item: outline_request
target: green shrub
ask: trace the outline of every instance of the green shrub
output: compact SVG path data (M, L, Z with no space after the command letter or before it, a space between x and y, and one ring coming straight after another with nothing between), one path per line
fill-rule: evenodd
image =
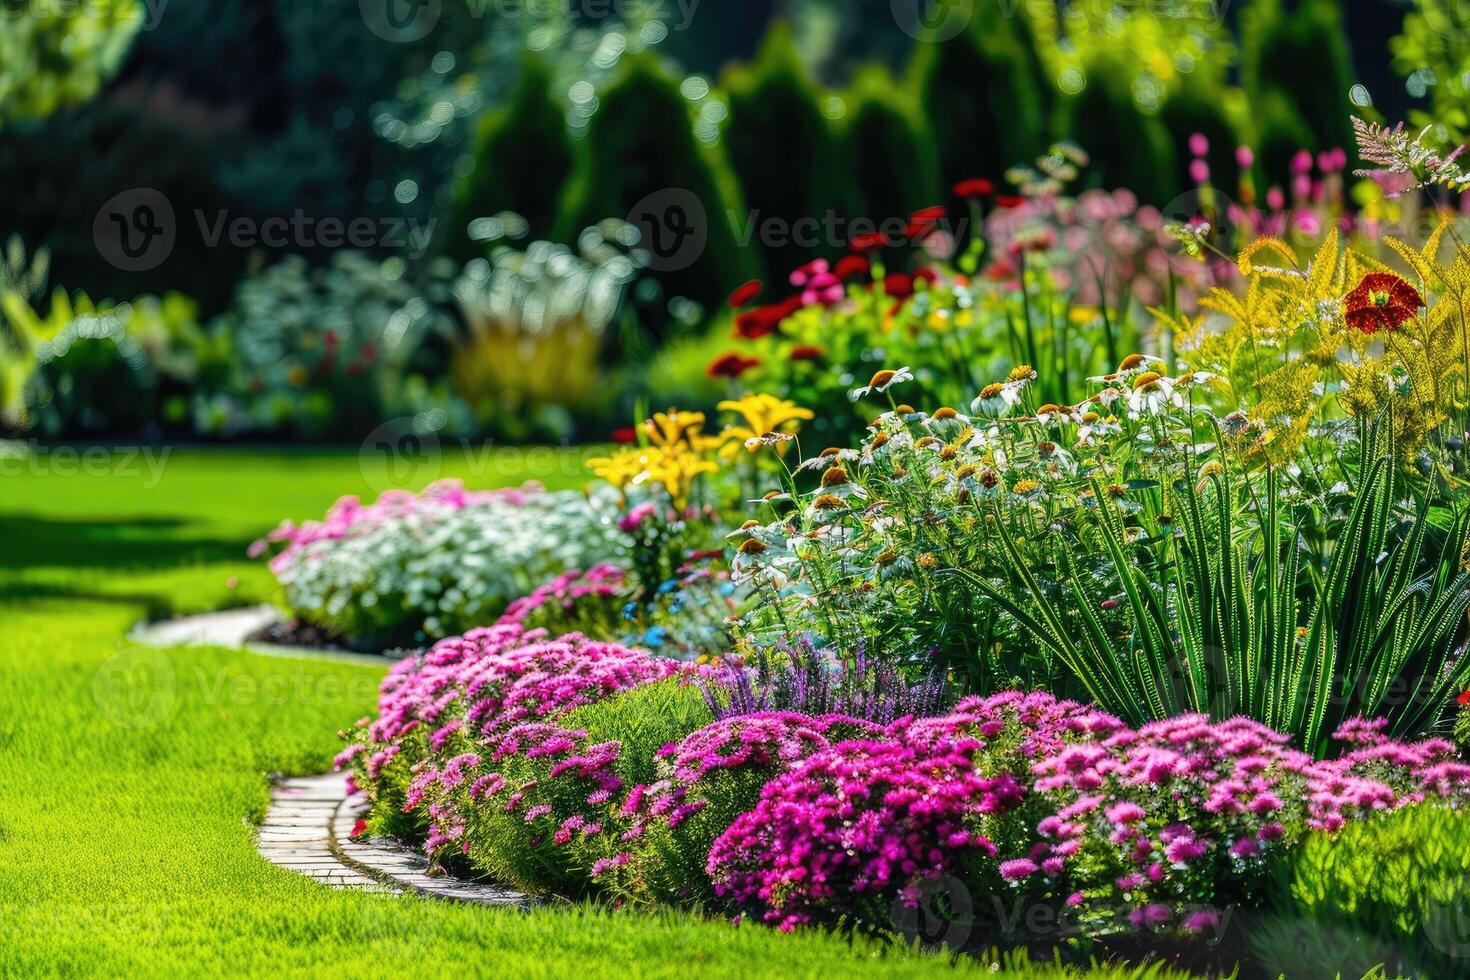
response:
M309 437L343 435L359 438L384 420L428 407L413 403L422 384L410 384L422 369L431 374L437 365L420 363L430 343L448 333L450 320L404 277L401 260L379 261L362 252L344 249L335 253L329 266L313 269L302 256L291 256L239 282L232 307L213 322L210 331L230 349L223 377L217 385L202 385L196 396L196 424L201 431L226 435L244 431L294 434ZM432 396L436 405L448 399L441 390Z
M534 54L527 55L520 80L505 106L481 119L469 157L472 168L459 179L444 250L462 262L484 254L486 248L466 230L470 222L505 211L514 211L526 219L530 236L539 238L550 234L556 221L556 204L575 161L567 134L564 112L551 95L552 73L546 63Z
M1287 918L1249 931L1256 954L1270 970L1292 976L1359 975L1379 964L1407 976L1440 977L1462 976L1466 916L1470 911L1470 814L1424 804L1349 825L1335 835L1315 834L1283 861L1278 880L1278 901Z
M1203 134L1209 140L1210 152L1207 158L1211 172L1211 184L1232 197L1236 192L1240 175L1235 152L1241 141L1222 104L1221 91L1215 84L1191 77L1163 105L1159 118L1171 138L1176 166L1175 178L1180 188L1193 188L1193 182L1187 173L1192 156L1188 144L1193 133Z
M695 139L686 106L675 81L650 57L631 57L622 78L605 93L589 127L584 150L561 202L556 239L570 242L579 230L610 217L640 218L630 213L652 195L679 190L692 194L704 208L706 237L702 248L686 264L684 252L676 253L676 268L661 269L654 263L669 294L688 297L710 306L723 300L731 288L755 274L750 253L738 248L729 215L739 212L738 189L720 149L701 146Z
M589 813L587 797L592 784L570 771L551 776L557 759L510 754L495 767L511 786L521 788L519 805L510 812L497 799L469 829L469 860L492 877L533 893L580 894L588 890L592 866L598 859L610 857L626 846L619 839L621 827L613 822L622 803L622 793L596 808L608 829L592 838L579 837L567 845L554 845L549 833L571 815ZM626 788L653 780L657 750L713 720L700 689L677 680L667 680L626 690L576 710L556 722L560 728L586 733L577 740L582 752L606 742L618 743L617 759L612 766ZM551 806L549 814L528 821L524 815L539 806Z
M1260 0L1241 14L1241 71L1247 94L1258 113L1270 102L1284 102L1295 108L1309 141L1298 145L1312 150L1353 147L1348 95L1354 80L1340 5L1330 0L1304 0L1288 13L1281 0ZM1271 117L1264 118L1259 136L1267 178L1280 181L1286 176L1283 142L1299 138L1284 112L1273 107Z
M820 234L828 216L842 213L849 197L848 155L842 153L819 103L822 94L807 76L787 26L778 20L768 32L753 64L730 69L721 80L730 111L721 138L740 184L749 221L780 222L785 235L753 238L748 247L761 255L766 282L783 284L790 271L815 256L831 257L838 250ZM797 222L815 222L815 241Z
M1256 166L1265 185L1281 187L1287 184L1291 159L1298 150L1314 146L1316 141L1302 114L1287 93L1276 89L1267 89L1251 102L1256 123L1255 145L1257 152Z
M940 44L921 44L912 66L922 113L932 126L938 154L940 177L946 187L960 180L975 177L998 179L1009 166L1034 159L1046 146L1043 84L1029 69L1030 64L1010 19L985 17L982 28L975 26Z
M80 103L92 97L111 74L116 71L145 18L143 6L133 0L122 0L109 4L7 4L3 13L4 30L0 30L0 127L9 119L43 117L63 107Z
M1135 103L1125 63L1105 54L1087 66L1085 88L1059 103L1057 131L1083 146L1093 158L1088 172L1104 189L1126 188L1135 192L1142 201L1161 206L1177 195L1181 185L1177 176L1176 157L1170 134L1157 116L1147 114Z
M845 152L851 162L860 215L876 222L907 215L942 199L933 133L910 98L885 68L872 66L859 72L847 96L848 108L845 131Z
M699 687L675 678L631 689L571 712L564 721L567 727L583 729L591 742L617 741L622 745L616 769L628 787L652 782L656 776L656 753L665 745L675 742L712 721L713 716Z

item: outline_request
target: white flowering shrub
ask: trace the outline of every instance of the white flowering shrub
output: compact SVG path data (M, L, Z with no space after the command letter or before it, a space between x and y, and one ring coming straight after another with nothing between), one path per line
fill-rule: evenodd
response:
M322 522L280 526L268 540L287 545L270 562L292 610L303 622L358 641L376 643L425 642L494 622L508 603L569 568L584 568L618 558L624 549L620 534L588 496L577 492L546 492L533 485L517 490L470 492L448 481L433 486L420 495L394 491L365 507L352 497L340 499ZM257 542L256 555L270 546Z

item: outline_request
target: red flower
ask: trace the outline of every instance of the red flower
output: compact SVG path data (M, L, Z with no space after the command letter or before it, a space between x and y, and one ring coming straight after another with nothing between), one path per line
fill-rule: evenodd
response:
M956 183L953 188L954 195L962 199L974 199L990 196L994 191L994 186L991 181L983 178L971 178Z
M631 444L637 440L637 430L632 427L621 427L613 430L610 435L612 442L622 444Z
M923 267L916 270L913 275L916 284L920 279L931 285L938 281L938 275L931 267Z
M803 345L792 348L788 355L790 360L797 361L811 361L821 359L824 355L823 349L819 347L808 345Z
M1462 707L1470 705L1470 690L1466 690L1457 696L1456 700L1458 705Z
M860 255L848 255L839 260L834 269L834 274L840 281L869 275L871 267L869 261Z
M883 248L888 244L886 236L880 231L857 233L850 239L849 246L854 253L862 254Z
M740 338L754 340L774 333L780 322L800 309L802 305L800 296L794 296L780 302L752 309L738 315L735 324L735 336Z
M1423 299L1411 284L1393 273L1380 273L1366 274L1357 287L1345 297L1346 319L1349 325L1366 334L1372 334L1381 330L1394 331L1416 315L1419 308L1425 305Z
M887 275L884 280L884 291L888 296L903 299L913 295L913 278L910 274L894 272Z
M730 352L719 356L710 362L707 371L710 377L719 378L719 377L736 378L749 369L757 366L761 363L759 359L747 357L736 352Z
M933 206L916 211L910 216L904 235L911 240L919 241L926 237L933 232L938 224L946 215L945 209L941 206Z
M995 200L996 206L1005 209L1017 208L1025 204L1028 200L1024 196L1014 195L998 195Z
M358 818L351 829L350 836L354 838L362 836L365 832L367 828L366 820L362 818Z
M759 295L763 288L762 282L753 279L741 285L732 292L728 299L729 305L735 309L740 309L747 305Z

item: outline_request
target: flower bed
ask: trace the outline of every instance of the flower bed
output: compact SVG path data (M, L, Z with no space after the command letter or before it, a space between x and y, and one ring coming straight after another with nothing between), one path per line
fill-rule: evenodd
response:
M345 496L318 522L284 523L251 549L254 557L265 553L272 544L281 546L270 562L292 611L306 623L364 642L409 643L443 637L493 620L510 603L568 568L590 567L622 553L623 543L583 493L544 491L534 484L515 490L469 491L456 481L440 481L419 494L391 490L369 505Z
M340 760L373 800L372 828L415 838L442 867L494 876L529 891L703 909L788 930L814 925L913 935L916 921L939 921L950 945L1045 945L1015 912L1041 910L1055 926L1045 940L1144 952L1205 937L1227 971L1246 947L1277 963L1285 934L1256 922L1249 943L1220 944L1226 932L1284 909L1351 920L1346 911L1283 890L1284 873L1329 874L1299 860L1396 824L1375 817L1408 809L1452 837L1470 799L1470 769L1440 732L1470 730L1470 601L1467 413L1454 380L1470 368L1470 328L1458 303L1468 252L1445 265L1448 223L1421 246L1370 243L1315 224L1310 248L1264 236L1228 264L1215 255L1181 291L1160 262L1160 223L1119 195L1060 196L1061 178L1030 173L1026 201L1001 202L966 250L940 257L930 243L941 208L915 213L904 241L862 240L835 267L817 259L795 270L792 296L750 309L761 283L735 291L736 331L761 357L734 352L711 367L737 394L718 406L735 420L709 435L704 412L658 411L591 467L624 552L618 565L569 563L548 573L498 621L401 663L385 682L379 716L356 727ZM1405 135L1363 125L1364 155L1409 182L1463 185L1458 165ZM1094 224L1139 269L1112 286L1072 276ZM1108 307L1167 296L1147 327L1121 331ZM1423 902L1390 930L1397 937L1433 934ZM1212 247L1201 225L1166 229L1196 258ZM1412 280L1374 264L1390 250L1411 270ZM977 210L991 192L976 185L958 194ZM814 430L836 435L825 449L800 444ZM1071 153L1059 148L1045 166L1068 170Z
M602 891L626 900L702 903L790 928L819 921L893 930L895 909L914 904L934 880L956 880L976 904L1014 898L1055 907L1085 936L1140 929L1211 933L1227 909L1253 902L1268 882L1272 861L1314 831L1334 833L1360 816L1431 799L1458 805L1470 800L1470 766L1459 764L1446 740L1403 743L1383 736L1381 723L1355 722L1336 733L1348 750L1326 762L1291 747L1289 737L1243 718L1218 723L1190 714L1134 729L1104 712L1040 692L971 697L944 715L879 724L844 716L764 711L715 721L689 681L704 670L573 635L556 639L511 621L437 644L430 652L397 665L384 684L379 716L353 731L339 760L374 800L373 825L402 832L404 815L413 819L430 856L506 877L518 887L571 894Z

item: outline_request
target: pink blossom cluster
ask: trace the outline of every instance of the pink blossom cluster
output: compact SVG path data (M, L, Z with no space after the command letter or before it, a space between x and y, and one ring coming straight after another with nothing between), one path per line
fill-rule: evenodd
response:
M1022 267L1044 267L1059 290L1076 290L1078 303L1118 305L1120 288L1145 305L1158 304L1167 293L1172 276L1183 300L1192 300L1213 286L1230 280L1234 267L1225 262L1185 263L1170 260L1179 247L1167 230L1168 221L1154 206L1142 205L1130 190L1091 190L1083 191L1075 199L1048 193L1029 197L1015 207L994 209L986 218L986 238L994 244L994 260L984 274L1012 289L1019 289Z
M552 616L562 623L576 618L574 611L580 602L590 599L610 602L620 600L628 594L631 585L627 571L617 565L601 564L583 571L579 569L568 570L533 590L530 594L511 603L497 622L525 624L533 618Z
M926 747L872 740L843 742L817 753L767 785L756 808L742 815L712 844L707 865L718 893L738 905L765 908L763 918L785 930L816 919L831 920L861 901L901 894L923 879L958 870L960 860L975 855L996 858L996 845L977 828L986 817L1012 812L1024 799L1026 789L1011 772L983 776L975 758L984 745L977 739L957 739Z
M285 544L284 548L271 559L270 569L277 573L284 571L298 555L310 545L319 541L340 540L390 521L422 512L454 512L469 506L497 501L519 507L529 495L542 491L540 484L528 483L521 487L479 491L468 491L460 480L446 479L431 484L421 494L395 489L386 491L372 504L363 504L357 496L343 496L335 502L321 521L306 521L300 524L285 520L264 538L253 542L248 551L249 557L256 558L265 553L272 544Z
M429 852L460 838L465 830L463 804L498 794L506 785L495 778L496 768L512 757L557 759L554 776L569 771L598 783L608 799L621 787L606 778L616 757L616 744L586 748L579 743L585 733L560 729L553 720L569 711L619 691L680 674L686 668L642 651L571 634L551 640L544 629L528 630L518 623L506 622L441 641L428 651L397 663L381 684L378 717L364 720L350 736L353 741L337 758L338 769L351 767L355 781L379 798L390 797L407 772L402 798L390 800L408 813L427 808L430 828ZM385 778L385 769L397 760L398 783ZM520 801L513 792L507 804L513 811Z
M1453 746L1439 738L1408 744L1383 737L1381 723L1351 722L1336 734L1352 747L1334 760L1318 761L1290 746L1288 737L1243 717L1215 723L1200 715L1181 716L1133 730L1111 716L1043 693L1008 693L963 701L946 717L894 723L883 742L853 740L822 749L767 784L755 809L739 817L711 848L707 869L721 894L784 927L862 913L913 894L925 879L966 869L976 893L1012 887L1102 921L1116 921L1119 908L1134 925L1202 931L1217 924L1211 908L1197 903L1244 898L1264 873L1266 855L1312 829L1330 832L1364 814L1434 798L1459 805L1470 801L1470 767L1453 761Z
M469 738L480 738L525 722L550 718L618 691L681 673L680 665L622 645L590 640L575 632L552 640L544 629L527 630L518 623L510 622L468 631L464 636L445 639L423 654L402 661L389 672L380 689L379 716L366 727L367 738L374 743L389 744L422 725L439 734L448 725L452 733L462 727Z
M839 741L855 738L878 738L882 733L880 726L839 714L812 717L799 713L777 711L738 716L716 721L661 749L666 777L640 790L637 802L646 802L648 814L661 818L672 830L708 804L703 792L714 775L739 770L767 770L772 776Z

